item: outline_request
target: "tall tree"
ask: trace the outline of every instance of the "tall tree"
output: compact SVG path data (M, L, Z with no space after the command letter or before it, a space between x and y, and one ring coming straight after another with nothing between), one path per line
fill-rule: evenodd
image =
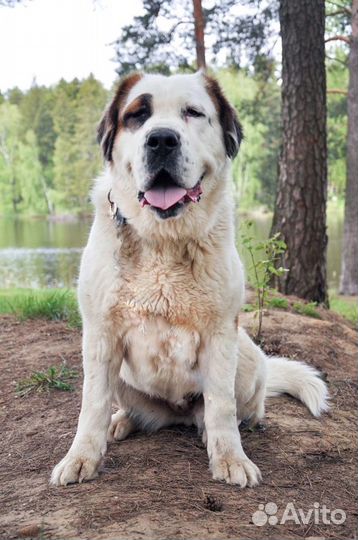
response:
M347 149L347 173L345 207L345 214L342 263L340 290L341 294L354 295L358 295L358 0L353 0L352 5L352 31L350 39L349 66L349 81L348 100L347 104L348 114Z
M326 276L326 249L327 243L326 222L327 166L326 126L326 86L324 33L325 29L325 11L324 0L302 0L298 2L290 0L280 0L279 14L282 43L282 98L283 144L279 167L279 178L272 230L272 234L280 231L288 247L283 257L283 265L290 270L283 276L277 279L276 284L280 291L286 294L293 294L308 300L328 304Z
M5 102L0 108L0 185L1 205L2 211L8 212L10 208L15 215L19 212L19 207L23 199L21 191L20 179L16 173L19 153L21 144L19 134L19 127L21 123L21 116L17 105Z
M194 29L195 31L196 57L196 62L198 70L199 68L205 69L206 67L205 46L204 35L205 22L203 13L202 4L201 0L193 0Z
M38 86L35 80L31 87L24 95L20 103L20 110L25 124L24 128L27 130L31 129L35 132L39 149L39 158L44 169L48 176L50 176L52 166L54 149L56 136L54 129L53 115L54 101L54 89L42 86Z
M77 98L80 87L80 81L75 79L69 83L62 79L56 87L55 100L55 104L53 112L54 126L55 132L57 136L55 144L54 159L54 199L55 207L63 209L74 208L78 206L77 187L76 183L75 164L77 157L77 149L74 140L76 128L77 108Z
M55 204L59 210L67 210L84 211L88 210L88 192L93 179L99 172L101 165L100 153L96 141L96 126L107 99L107 94L100 82L91 75L82 82L75 80L71 82L61 81L56 89L54 113L54 127L57 135L54 156L54 170Z
M0 212L17 214L25 212L35 214L43 213L47 211L42 175L41 164L38 158L38 151L35 134L30 130L24 133L24 122L18 106L5 102L0 107Z
M239 66L243 59L252 61L264 51L269 55L272 44L273 27L277 11L277 0L241 0L240 2L246 9L240 14L237 9L237 0L218 0L209 3L209 7L199 0L143 0L143 14L134 18L132 23L123 28L115 46L118 74L122 75L132 70L139 69L167 72L173 69L194 70L194 51L197 51L197 64L201 67L203 63L203 39L204 35L200 36L201 29L205 30L205 34L208 38L210 59L214 62L219 52L221 60L225 55L226 65Z
M76 181L76 189L77 205L83 210L88 209L89 199L89 191L94 179L101 169L102 165L102 157L100 153L96 138L98 120L101 115L106 103L108 95L100 82L91 75L82 82L77 96L76 123L73 143L76 150L76 157L73 165Z

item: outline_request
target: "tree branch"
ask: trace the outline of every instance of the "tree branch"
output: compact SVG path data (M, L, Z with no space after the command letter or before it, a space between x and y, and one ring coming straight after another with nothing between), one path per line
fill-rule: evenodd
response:
M339 9L330 13L326 13L326 17L329 17L339 15L351 15L352 12L351 9L347 8L341 8L343 9Z
M194 20L190 19L186 20L181 20L174 24L170 30L168 32L168 36L169 34L170 38L172 37L176 29L182 24L194 24Z
M346 68L347 68L348 64L347 62L341 60L341 59L334 57L330 56L326 54L326 58L332 61L333 61L337 62L341 64Z
M325 42L326 43L333 41L342 41L350 45L351 42L349 37L342 35L338 35L326 39Z
M330 4L342 10L348 10L349 8L343 5L336 2L334 2L331 0L326 0L326 3Z
M348 95L348 91L344 89L341 89L336 88L332 89L327 89L327 94L337 94Z

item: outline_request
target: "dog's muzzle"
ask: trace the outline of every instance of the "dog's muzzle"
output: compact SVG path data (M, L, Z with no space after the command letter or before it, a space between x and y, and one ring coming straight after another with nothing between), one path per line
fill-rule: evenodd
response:
M142 207L149 205L163 219L176 216L183 207L188 203L192 202L196 203L199 202L202 193L201 182L204 176L204 173L198 182L191 188L186 188L177 184L169 172L162 168L152 181L150 188L144 192L140 191L138 194L138 199Z

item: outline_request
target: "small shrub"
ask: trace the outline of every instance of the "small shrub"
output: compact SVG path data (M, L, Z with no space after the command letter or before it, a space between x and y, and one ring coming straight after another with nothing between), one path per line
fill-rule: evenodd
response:
M61 367L53 366L49 367L46 371L39 371L35 372L27 378L21 380L17 383L16 390L17 394L21 397L23 397L34 391L39 392L48 391L52 389L55 389L63 391L72 391L73 387L70 382L79 377L77 370L69 369L64 363Z
M248 251L252 264L251 268L253 276L251 283L255 290L257 299L255 316L257 316L258 322L254 338L257 343L261 337L264 309L267 304L267 298L268 294L271 290L270 284L274 276L280 276L289 270L282 267L276 267L281 256L285 251L287 247L284 241L280 240L280 233L277 233L266 241L258 241L253 237L249 235L249 230L252 226L252 222L248 221L245 224L247 230L241 233L241 240L243 245Z
M293 309L296 313L311 317L318 319L321 319L321 315L319 313L316 308L317 307L317 303L315 302L311 302L306 304L304 303L298 303L298 302L293 304Z
M245 312L252 312L256 309L255 308L252 304L244 304L242 308L242 311Z
M289 307L289 303L287 299L279 297L273 297L269 299L268 303L269 307L273 308L286 309Z

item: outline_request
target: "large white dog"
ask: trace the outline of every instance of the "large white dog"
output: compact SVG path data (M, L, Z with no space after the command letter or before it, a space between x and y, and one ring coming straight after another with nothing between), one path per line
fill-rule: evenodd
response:
M233 202L230 185L230 161L237 153L243 132L234 111L225 98L217 82L202 73L191 75L133 75L122 82L99 127L99 136L107 165L106 172L97 180L93 195L96 214L88 242L82 258L78 293L83 322L84 381L82 406L76 435L68 453L53 470L52 483L59 485L89 480L95 477L108 440L123 439L133 430L146 429L153 430L172 424L196 424L206 444L213 478L242 486L257 484L261 476L258 467L247 457L242 448L238 426L245 417L256 423L264 415L264 398L271 393L287 392L301 399L316 416L326 409L327 389L317 372L306 364L279 358L267 358L238 325L238 318L244 295L243 269L235 246ZM110 418L114 402L119 410Z

